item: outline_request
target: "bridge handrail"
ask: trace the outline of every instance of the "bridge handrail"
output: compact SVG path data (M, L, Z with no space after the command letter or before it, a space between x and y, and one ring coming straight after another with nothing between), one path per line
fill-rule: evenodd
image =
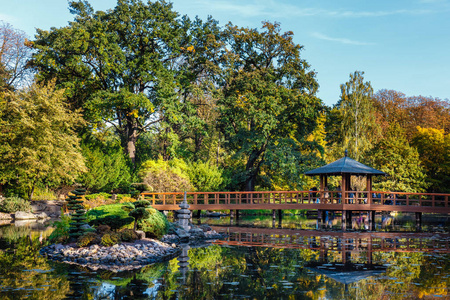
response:
M261 205L268 204L329 204L388 205L437 207L450 207L449 202L450 194L438 193L417 193L382 191L347 191L343 192L339 191L251 191L247 192L237 191L229 192L187 192L188 204L203 205L207 204L216 205L220 205L243 204L248 205L257 204ZM163 192L159 193L151 192L144 192L140 195L145 199L150 200L153 206L164 205L177 205L183 201L184 197L184 192Z

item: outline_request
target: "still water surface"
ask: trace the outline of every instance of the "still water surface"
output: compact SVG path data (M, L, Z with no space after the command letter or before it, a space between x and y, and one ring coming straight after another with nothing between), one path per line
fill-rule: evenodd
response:
M387 222L379 217L376 233L364 231L364 223L355 223L353 230L344 233L340 229L339 219L331 219L331 223L317 224L315 220L298 217L284 217L281 224L270 217L241 217L238 222L229 218L193 220L194 222L209 223L215 230L229 233L229 237L222 241L217 241L206 247L188 248L188 256L148 266L138 271L117 273L102 271L93 272L85 268L49 261L39 255L40 243L52 230L41 225L0 226L0 299L233 299L247 298L252 299L450 299L450 261L448 216L429 216L425 219L422 233L409 233L415 227L409 216L400 215Z

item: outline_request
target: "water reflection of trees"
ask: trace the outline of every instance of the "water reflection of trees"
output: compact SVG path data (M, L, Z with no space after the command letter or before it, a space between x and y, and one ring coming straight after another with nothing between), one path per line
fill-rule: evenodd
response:
M37 235L30 235L26 229L16 233L7 233L11 246L5 250L0 251L0 298L11 299L19 299L27 296L33 299L60 299L65 297L83 299L228 299L246 296L257 299L283 298L308 299L317 299L325 297L331 299L416 299L435 296L448 297L450 254L432 252L373 252L370 261L364 247L347 247L350 255L343 255L342 248L330 248L326 254L314 249L296 249L261 247L236 247L213 245L209 247L189 249L186 265L175 258L169 262L150 265L137 271L117 273L97 270L96 272L78 266L48 261L38 253L40 246ZM368 264L385 265L386 272L348 284L347 288L340 282L327 275L307 268L311 262L330 264L344 264L344 258L346 263L357 264L363 269Z
M66 277L61 275L58 271L53 269L45 258L39 255L39 249L41 245L37 238L31 239L27 234L15 240L14 247L0 251L0 283L1 287L0 292L1 297L5 299L22 299L28 297L31 299L63 299L69 291L69 283Z

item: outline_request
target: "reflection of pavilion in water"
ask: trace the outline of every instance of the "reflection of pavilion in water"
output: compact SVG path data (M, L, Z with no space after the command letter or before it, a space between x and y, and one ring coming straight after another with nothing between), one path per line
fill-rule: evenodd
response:
M311 271L324 275L338 282L344 284L346 293L349 284L384 273L388 267L373 262L372 255L376 252L423 252L450 253L449 243L450 234L369 232L342 232L278 229L212 226L212 230L228 234L227 240L217 240L213 244L224 244L237 246L306 249L317 251L319 255L318 261L309 262L305 267Z

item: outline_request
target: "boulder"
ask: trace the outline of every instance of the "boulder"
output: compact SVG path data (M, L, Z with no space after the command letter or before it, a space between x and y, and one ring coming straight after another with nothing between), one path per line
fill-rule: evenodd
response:
M39 219L46 219L50 217L44 212L42 212L37 214L36 213L36 217Z
M32 213L20 211L17 211L15 214L15 219L18 220L22 220L34 219L38 218Z
M136 230L136 234L138 235L138 239L143 240L141 239L145 239L146 236L144 231Z
M202 224L202 225L197 226L203 230L203 232L207 232L212 230L210 226L206 224Z
M13 218L12 214L8 213L4 213L0 212L0 220L8 220L13 219Z
M184 239L188 239L189 237L189 233L182 229L177 228L176 230L175 228L175 233L179 238L183 240Z
M201 228L195 227L190 229L189 234L191 235L191 239L204 239L206 237L204 232Z

